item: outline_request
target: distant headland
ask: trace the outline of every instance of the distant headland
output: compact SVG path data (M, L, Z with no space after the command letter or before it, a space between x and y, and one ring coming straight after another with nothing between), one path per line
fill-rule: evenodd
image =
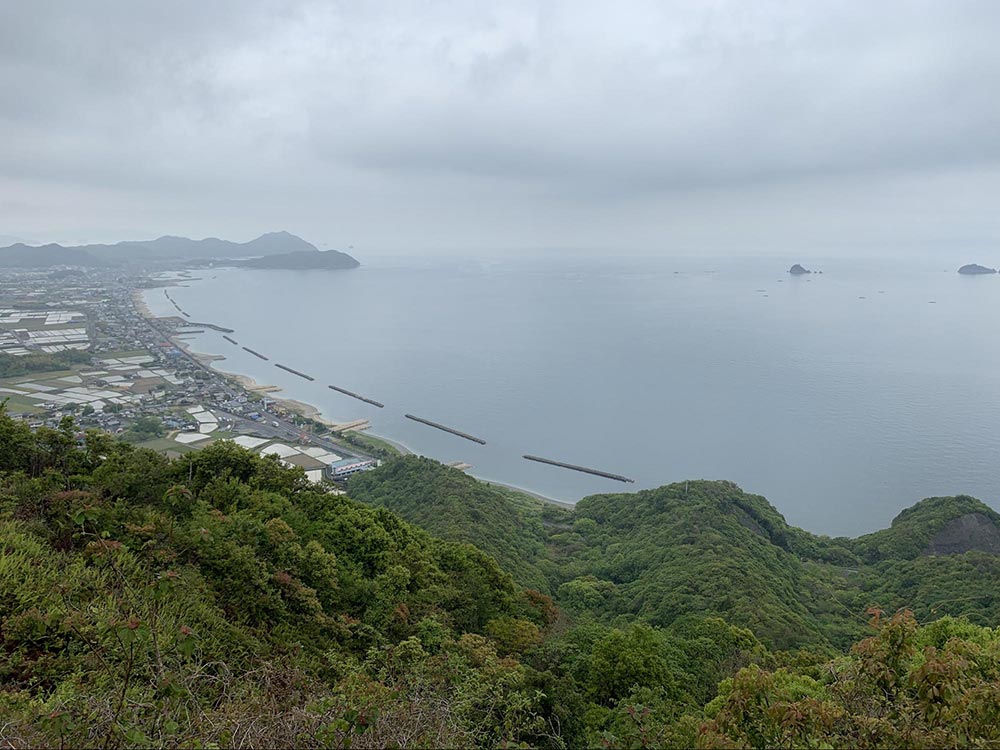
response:
M225 264L247 268L264 269L301 270L341 270L359 267L360 263L353 257L345 253L333 250L326 251L312 250L301 250L293 252L232 261Z
M34 246L18 243L0 249L0 268L47 268L57 266L71 266L89 268L104 268L131 265L161 264L165 262L180 261L203 263L228 260L276 257L285 258L284 265L263 265L255 267L278 268L355 268L360 264L349 255L335 251L321 252L314 245L291 233L280 231L264 234L251 241L240 243L214 238L196 240L175 236L164 236L153 240L71 246L52 244ZM313 261L316 265L288 265Z

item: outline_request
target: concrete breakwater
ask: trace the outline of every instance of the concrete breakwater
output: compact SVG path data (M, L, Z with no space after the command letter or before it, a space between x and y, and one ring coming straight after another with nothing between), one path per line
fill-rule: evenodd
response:
M245 346L242 347L242 349L255 356L268 362L269 358L256 351ZM282 369L287 369L286 367Z
M282 369L290 373L300 377L309 381L314 381L315 379L313 377L291 368L275 362L275 367ZM267 358L259 354L256 356L260 356L265 359Z
M522 457L527 460L537 462L606 478L626 483L634 483L634 480L620 475L599 470L526 454Z
M156 319L169 325L180 326L186 329L186 334L200 333L204 333L204 330L194 330L195 328L202 329L210 329L218 332L227 333L232 333L234 329L225 328L211 323L201 322L191 320L185 320L178 316L164 316ZM185 312L181 313L185 318L190 319L192 316ZM238 343L226 336L223 337L235 344Z
M164 295L178 311L185 315L187 315L174 299L170 296L166 289L164 291Z
M232 329L223 327L215 324L202 322L194 323L194 325L201 326L224 334L228 333L232 333L235 331Z
M384 404L380 402L373 400L353 392L333 385L328 385L328 388L335 391L380 408L384 408Z
M404 414L406 418L455 435L465 439L483 445L487 444L485 440L435 422L409 414Z
M226 335L223 335L223 338L229 342L234 345L238 345L238 342L232 338Z

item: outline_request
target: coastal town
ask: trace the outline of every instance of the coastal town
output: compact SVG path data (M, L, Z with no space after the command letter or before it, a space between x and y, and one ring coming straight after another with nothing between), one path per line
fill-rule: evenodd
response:
M311 482L338 483L357 472L369 470L396 449L360 432L368 426L366 419L339 424L327 422L306 405L273 397L274 388L211 369L212 358L190 352L185 338L209 329L227 333L233 332L209 322L194 321L176 305L178 316L154 317L141 300L144 289L169 287L189 277L189 271L49 268L6 272L0 281L0 401L11 415L22 417L34 426L61 427L70 419L79 440L91 429L106 431L134 444L175 458L225 439L289 467L299 467Z

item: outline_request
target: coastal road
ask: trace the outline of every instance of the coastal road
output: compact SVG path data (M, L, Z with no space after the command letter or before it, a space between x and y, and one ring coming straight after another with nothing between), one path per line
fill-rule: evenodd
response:
M304 431L297 425L280 419L268 413L269 419L258 421L252 420L217 409L212 410L232 421L232 431L264 437L301 443L306 442L346 458L360 458L364 459L371 458L328 437L320 436L307 432L305 440L301 437ZM271 423L275 421L279 423L277 427Z

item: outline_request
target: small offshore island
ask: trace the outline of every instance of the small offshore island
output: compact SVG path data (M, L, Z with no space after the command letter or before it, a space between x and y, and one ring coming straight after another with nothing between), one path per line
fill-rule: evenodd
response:
M984 266L978 264L973 263L971 264L963 265L958 269L958 273L964 275L983 275L996 274L998 269Z

